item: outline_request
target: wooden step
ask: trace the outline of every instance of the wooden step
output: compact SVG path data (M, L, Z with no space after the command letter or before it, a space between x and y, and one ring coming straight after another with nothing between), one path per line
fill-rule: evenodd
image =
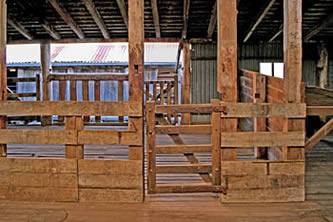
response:
M162 184L156 185L155 192L156 193L186 193L205 192L220 192L225 193L225 188L224 188L221 186L214 186L210 184L206 183L190 183L188 184Z

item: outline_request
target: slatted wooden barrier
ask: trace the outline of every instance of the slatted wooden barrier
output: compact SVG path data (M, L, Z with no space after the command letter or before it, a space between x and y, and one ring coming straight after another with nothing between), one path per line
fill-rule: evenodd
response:
M65 99L67 84L65 83L69 82L70 86L69 85L70 99L72 101L77 101L78 95L82 95L83 101L89 101L89 82L94 82L94 101L101 101L101 81L118 81L118 102L124 101L124 82L128 80L128 75L118 74L101 73L97 74L86 73L64 74L58 74L54 73L48 76L48 84L54 81L59 81L59 101L65 101ZM124 117L119 115L119 123L112 123L112 125L128 125L124 121ZM77 85L78 81L82 81L82 92L78 92ZM96 115L95 118L95 124L99 124L101 121L101 116ZM85 116L84 121L86 124L91 121L90 116ZM64 122L64 117L59 115L58 120L60 122Z
M27 93L28 92L20 93L14 92L8 89L7 100L12 101L12 100L17 101L19 101L23 98L34 98L35 101L40 101L41 99L40 84L40 76L41 75L37 74L36 77L19 77L21 78L11 77L7 78L8 85L12 85L15 84L17 88L17 84L22 83L35 83L35 92L31 92ZM40 117L38 116L12 116L8 117L8 119L9 123L10 122L14 120L17 121L24 121L25 123L29 121L40 121Z
M231 171L223 171L223 166L224 162L221 158L223 149L233 147L241 148L258 147L273 147L277 146L298 147L304 147L305 139L305 132L301 131L281 132L229 132L222 130L221 123L229 118L281 118L304 119L306 115L306 108L305 104L282 104L260 103L226 103L213 100L212 104L190 105L157 105L153 102L148 102L146 110L147 128L148 179L148 193L155 193L197 192L221 192L226 190L229 185L225 183ZM212 115L212 121L211 125L178 125L174 126L156 125L156 117L161 114L166 114L169 113L204 113ZM173 154L180 153L187 154L210 152L212 157L212 164L201 164L197 161L187 165L178 165L156 166L156 154ZM189 145L183 143L182 141L175 145L156 145L156 133L173 135L174 136L181 134L211 134L211 144L197 145L193 144ZM165 173L180 173L184 174L189 173L206 173L209 178L205 183L197 184L159 184L156 180L156 174L163 174ZM244 162L242 161L233 161L236 162Z

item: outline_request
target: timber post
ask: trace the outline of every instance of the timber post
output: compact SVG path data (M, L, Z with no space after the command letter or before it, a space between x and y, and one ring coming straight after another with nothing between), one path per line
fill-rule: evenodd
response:
M44 101L48 101L50 100L49 83L47 78L49 74L50 66L51 68L50 53L50 44L41 44L40 47L41 63L42 83L42 100ZM50 116L42 116L42 125L45 126L50 125L52 120Z
M183 69L182 88L182 96L181 101L182 99L182 104L190 104L191 102L191 59L190 42L188 41L183 41ZM190 125L191 123L191 114L189 113L185 113L183 114L182 115L182 125Z

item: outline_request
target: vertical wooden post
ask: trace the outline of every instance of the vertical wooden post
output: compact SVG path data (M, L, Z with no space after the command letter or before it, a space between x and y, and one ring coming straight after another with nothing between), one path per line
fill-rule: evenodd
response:
M158 82L160 83L160 105L164 105L164 81L163 81Z
M0 0L0 102L7 101L7 75L6 58L6 54L7 32L7 9L6 0ZM0 129L6 129L7 127L7 117L5 116L0 116ZM0 144L0 157L6 157L7 155L7 145L5 144Z
M41 82L40 76L37 72L36 77L36 101L40 101L41 99L41 94L40 90Z
M266 77L262 75L259 75L253 74L254 77L253 80L254 87L253 88L254 95L253 96L254 99L254 103L265 103L266 101ZM267 118L254 118L254 131L257 132L261 132L266 131L267 127L266 122ZM255 152L256 158L259 159L263 159L267 158L267 148L263 147L256 147Z
M128 0L128 10L129 24L128 28L129 38L129 101L140 101L143 107L144 101L144 0ZM129 130L135 130L141 138L142 144L135 146L129 146L129 158L132 160L144 160L144 150L143 146L144 142L144 133L143 112L142 117L136 118L131 117L129 120Z
M147 163L148 184L148 193L154 193L156 186L156 162L155 141L155 101L147 101L146 106L146 111L147 131L147 158L148 164Z
M124 89L124 82L122 81L118 81L118 101L124 101L124 91L123 93ZM124 122L124 118L123 116L119 116L119 122Z
M82 81L82 87L83 97L83 101L89 101L89 81ZM84 116L84 122L89 122L90 120L90 116Z
M214 111L211 118L212 118L211 122L212 126L212 133L211 137L212 149L212 184L215 185L220 185L221 183L221 113L219 112ZM212 105L217 107L221 104L219 100L213 100L211 101Z
M49 83L47 79L48 75L49 75L49 71L51 63L50 58L50 45L48 44L42 44L40 45L41 55L41 61L42 81L42 97L43 101L49 101L50 97L49 92ZM50 125L51 123L51 117L49 116L46 116L42 117L42 124L43 126Z
M298 103L302 102L302 33L302 0L284 0L284 67L285 65L284 74L284 94L286 103ZM304 148L288 148L286 157L290 160L304 160L305 157ZM305 131L305 120L289 120L285 127L290 131Z
M65 148L65 154L66 158L83 159L84 157L84 146L82 145L66 145ZM65 121L65 129L68 130L78 130L78 131L83 129L83 121L82 117L78 116L66 116Z
M65 101L66 89L66 81L59 81L59 101ZM63 122L64 120L64 116L58 116L58 120L59 122Z
M191 102L191 98L190 100L191 94L191 58L190 45L189 41L184 41L183 44L183 69L182 88L182 104L190 104ZM189 113L185 113L183 114L182 115L182 125L190 125L191 123L191 114Z
M219 93L221 93L222 99L225 102L237 102L238 95L237 86L237 0L227 0L229 1L218 0L218 61L217 59L218 67L217 66L218 79L217 88ZM237 131L237 119L222 119L221 126L221 132L232 131L230 132ZM222 160L237 160L237 148L232 148L230 149L222 149Z
M178 74L176 74L174 78L174 104L177 105L179 104L179 97L178 92L179 94L179 88L178 83L179 85L178 78ZM178 124L178 113L174 113L175 123Z
M96 80L98 81L94 81L94 94L95 98L94 100L96 101L100 101L100 81ZM101 121L101 117L99 116L95 116L95 122L99 122ZM119 84L119 82L117 83ZM119 85L117 86L119 87Z
M319 58L317 64L317 74L319 81L319 87L323 88L327 88L328 86L328 50L325 43L324 42L320 42L317 47L318 49Z

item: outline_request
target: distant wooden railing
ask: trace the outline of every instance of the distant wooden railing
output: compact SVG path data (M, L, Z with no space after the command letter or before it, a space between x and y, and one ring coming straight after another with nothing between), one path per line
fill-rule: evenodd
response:
M11 129L0 129L0 144L66 144L66 157L71 158L83 158L83 153L84 145L110 145L114 144L127 145L137 145L142 146L142 135L134 131L91 130L83 130L83 120L82 116L119 116L142 117L142 105L138 102L78 102L72 101L70 102L61 101L57 102L0 102L0 116L14 115L35 116L49 116L56 115L65 116L65 130L35 130L27 129L23 130Z
M67 82L69 82L70 101L77 101L78 95L82 94L83 101L89 101L89 81L94 82L94 101L101 101L101 81L118 81L118 101L121 102L124 100L124 82L128 80L128 75L123 74L97 73L99 74L83 73L73 73L67 74L61 73L53 73L47 77L48 84L53 81L59 81L59 101L65 101ZM120 125L124 125L124 116L118 116L119 122L114 124ZM82 80L82 92L78 92L77 87L77 82ZM101 116L97 115L95 117L95 123L101 123ZM90 116L85 116L83 121L87 123L91 121ZM63 122L65 117L59 116L58 119L59 122Z

